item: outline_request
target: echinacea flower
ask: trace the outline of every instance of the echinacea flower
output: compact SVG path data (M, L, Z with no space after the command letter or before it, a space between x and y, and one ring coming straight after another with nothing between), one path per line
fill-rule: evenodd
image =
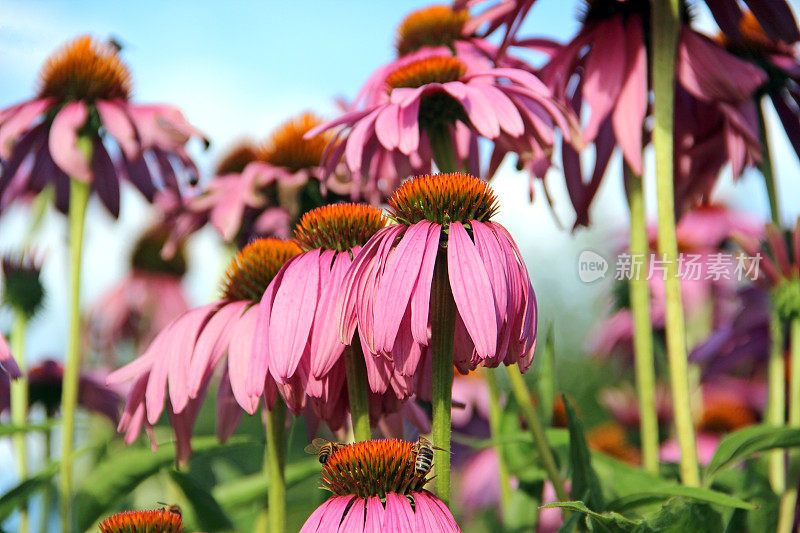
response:
M305 214L295 229L295 240L303 252L287 262L264 293L260 306L254 352L250 368L250 394L257 397L263 389L267 360L270 373L277 383L285 384L294 377L306 384L306 393L316 400L312 404L321 417L327 419L336 414L348 411L347 398L340 392L346 380L344 354L346 345L355 344L362 353L354 356L364 360L370 391L371 415L374 422L378 413L396 411L400 406L399 400L406 400L413 391L411 380L398 375L390 361L370 350L361 336L351 331L348 337L340 339L337 329L335 307L338 291L348 269L364 244L383 229L386 221L380 209L361 204L334 204L317 208ZM292 411L299 412L303 405L286 401Z
M158 186L178 190L179 176L189 172L191 182L196 176L196 168L183 147L192 136L205 137L189 124L177 108L164 105L136 105L130 102L132 85L129 72L112 46L98 42L89 36L82 36L67 44L47 61L42 69L37 97L0 111L0 158L3 162L0 184L0 209L4 209L16 199L31 192L38 193L49 185L55 186L55 205L65 213L69 204L69 177L91 184L105 206L114 216L118 216L120 182L124 178L134 184L150 202ZM109 151L105 145L112 140L120 147L118 151Z
M41 278L42 260L33 252L24 252L19 255L6 255L0 258L0 267L3 277L1 302L28 320L34 317L43 305L45 297L45 288Z
M461 531L452 514L442 501L422 487L430 480L424 475L419 475L415 469L415 454L412 450L412 443L398 440L377 440L360 442L342 447L331 454L322 471L322 486L334 494L312 513L301 529L301 533L344 531L356 533L377 533L387 531L424 531L432 533L447 532L455 533Z
M22 376L21 372L11 353L10 349L6 340L2 334L0 334L0 379L6 375L12 379L16 379Z
M332 128L341 127L326 155L327 167L342 160L352 175L354 187L365 177L367 195L385 195L409 175L429 172L433 161L442 172L463 168L475 174L482 173L477 145L481 137L530 154L529 159L537 161L537 169L547 169L554 140L554 129L559 128L567 138L578 127L569 110L554 99L549 89L532 73L518 68L477 68L449 50L424 48L397 61L391 70L379 73L380 89L371 100L334 120L312 129L306 136L311 137ZM501 158L492 161L487 172L492 175Z
M124 340L131 341L136 348L149 345L158 333L166 327L170 322L189 308L182 286L182 279L186 271L186 260L183 247L179 245L169 259L162 258L161 251L169 237L168 229L163 226L156 226L143 234L134 246L130 260L130 270L126 277L100 297L90 312L89 325L92 343L108 356Z
M159 510L127 511L116 514L101 522L99 526L101 533L183 533L182 515L167 509L157 509Z
M752 14L753 18L763 29L763 33L770 39L774 41L781 41L790 44L800 41L800 32L789 2L782 0L743 0L745 4ZM715 20L728 39L737 40L747 37L742 35L746 30L742 26L743 19L748 16L743 10L738 0L705 0Z
M473 17L463 26L463 32L467 34L480 33L481 36L486 37L501 28L506 28L498 51L501 56L508 46L514 42L516 34L523 21L536 0L499 0ZM486 0L454 0L453 9L466 9L482 4Z
M300 251L294 243L275 239L261 239L253 242L238 253L230 263L222 287L222 299L183 313L158 334L143 355L110 375L107 382L111 384L134 379L118 429L125 432L127 444L135 440L144 424L155 424L163 411L166 397L168 411L176 436L179 462L191 454L190 440L192 427L215 369L222 364L223 374L217 397L217 434L222 441L230 436L238 424L243 409L252 414L258 407L259 397L248 394L249 367L252 356L257 315L257 304L267 287L284 263ZM278 396L274 382L267 378L268 372L260 375L266 408L271 408Z
M28 401L30 407L39 406L43 407L48 417L53 418L60 408L62 391L62 385L64 369L60 362L47 359L28 369L26 378L28 382ZM96 373L85 372L80 375L78 383L78 405L85 409L102 415L116 425L119 419L119 409L122 403L122 397L115 391L105 386L103 382L104 375ZM0 375L0 413L8 409L10 395L8 378L4 375Z
M628 441L625 428L621 425L613 421L603 423L589 430L586 435L587 443L590 449L598 451L627 463L638 464L641 459L640 451Z
M570 101L577 114L590 113L583 132L583 142L596 144L596 157L590 179L585 180L578 152L567 145L562 153L566 184L576 215L576 225L589 225L589 208L601 182L615 146L619 146L626 162L635 174L642 175L642 150L647 143L645 122L648 115L649 73L648 57L650 12L651 1L594 0L587 3L581 30L572 40L555 53L541 72L541 77L557 97ZM756 116L752 101L753 94L766 79L766 75L757 67L730 54L712 40L693 30L686 21L685 13L679 35L676 64L675 137L676 182L675 190L679 211L709 194L723 165L730 162L734 176L739 176L744 168L760 160L761 154Z
M496 197L487 183L470 175L457 173L415 177L404 184L389 199L389 217L395 223L377 232L356 256L343 284L339 299L339 333L342 339L350 339L356 327L371 352L390 355L400 373L410 376L418 375L425 367L431 335L430 306L434 270L437 263L446 265L457 315L455 319L454 363L462 372L476 367L518 363L524 372L531 363L535 343L537 314L533 288L517 245L503 226L491 220L498 208Z
M772 38L765 30L755 12L747 11L742 13L738 23L738 33L734 35L721 34L719 40L727 50L741 58L752 62L767 73L768 78L754 96L757 103L764 95L769 96L786 134L796 153L800 157L800 90L800 55L792 41ZM800 40L796 24L793 24L795 37ZM789 9L789 19L794 23ZM774 4L783 4L777 0Z

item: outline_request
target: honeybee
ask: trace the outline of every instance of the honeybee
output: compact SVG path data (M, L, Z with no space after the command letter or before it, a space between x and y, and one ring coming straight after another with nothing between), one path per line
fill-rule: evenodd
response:
M155 502L161 505L166 506L161 510L165 510L171 513L176 514L179 516L182 516L182 511L180 507L178 505L174 504L168 504L164 502Z
M346 445L341 443L328 441L322 438L316 438L304 449L306 453L318 455L318 459L321 464L326 464L331 455L336 451Z
M422 477L426 476L432 467L433 461L433 450L443 450L440 448L433 446L431 442L423 437L419 437L416 443L412 445L411 449L415 456L415 475Z

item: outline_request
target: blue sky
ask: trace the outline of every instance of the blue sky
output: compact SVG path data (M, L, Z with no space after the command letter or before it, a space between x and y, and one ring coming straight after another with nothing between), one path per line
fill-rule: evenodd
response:
M428 3L423 1L290 1L209 3L182 1L160 2L47 2L6 0L0 4L0 108L31 96L42 61L57 47L79 34L90 33L102 39L112 34L125 45L123 55L132 73L136 102L166 102L180 106L189 120L208 133L215 144L204 154L196 144L192 149L202 169L208 169L221 150L245 135L259 140L286 117L307 108L332 116L334 96L353 97L366 76L392 57L395 27L405 14ZM540 191L533 205L527 202L527 177L505 166L494 183L502 202L501 220L509 226L526 254L543 309L559 307L568 315L602 305L603 285L586 286L579 283L574 265L580 249L608 250L614 237L626 224L618 161L611 165L593 214L596 223L592 230L570 234L557 227ZM84 302L88 304L125 271L128 248L150 215L136 191L125 189L121 218L115 224L97 204L90 207L86 249ZM51 212L40 233L39 246L47 252L45 274L50 292L46 314L33 323L29 346L32 357L63 352L66 268L65 219ZM538 0L519 35L551 37L564 42L576 32L579 3L560 0ZM192 254L203 261L190 272L189 285L195 303L213 297L225 260L212 233L206 231L192 245ZM786 221L795 219L800 195L800 167L772 119L775 157ZM766 199L758 172L750 172L734 188L725 177L716 198L758 214L766 214ZM0 250L19 249L26 224L22 210L13 210L0 220ZM571 214L558 168L547 177L559 218L571 226ZM700 26L710 27L707 15L698 8ZM7 324L7 316L0 315L0 328ZM645 160L652 171L652 153ZM589 317L578 323L584 331Z

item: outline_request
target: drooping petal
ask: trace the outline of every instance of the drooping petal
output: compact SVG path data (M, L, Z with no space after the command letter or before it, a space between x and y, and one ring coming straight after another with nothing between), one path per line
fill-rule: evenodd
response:
M335 315L336 303L341 284L352 262L348 253L336 253L327 283L321 285L321 293L314 325L311 337L311 372L316 378L320 378L329 372L343 352L345 345L341 341L337 333Z
M494 298L490 281L484 265L474 245L462 224L454 223L450 225L447 251L449 279L455 304L474 343L478 355L485 358L494 356L497 342L497 324L495 319ZM448 334L442 331L437 334Z
M236 429L240 421L243 412L234 395L229 377L228 369L226 366L221 377L219 387L217 394L216 409L216 428L217 438L223 443L227 441Z
M78 136L78 130L85 124L88 117L88 109L84 101L75 101L67 104L56 115L51 126L49 138L49 148L53 161L69 176L87 183L92 181L93 174L90 164L85 155L77 146Z
M375 132L378 139L386 150L393 150L398 147L400 138L399 123L399 117L400 107L394 103L386 107L378 114L375 125Z
M20 105L13 115L3 121L0 126L0 158L6 160L11 157L13 149L18 137L25 131L26 131L36 118L52 104L52 99L46 98L33 101Z
M418 344L427 345L430 339L429 318L431 289L435 263L439 249L441 232L441 224L430 224L425 245L425 249L418 277L411 296L410 314L410 328L414 339Z
M338 533L365 533L364 523L365 519L365 500L362 498L356 498L353 502L338 529Z
M204 326L217 308L217 303L211 303L186 313L179 327L177 321L172 333L166 341L165 347L167 351L162 357L168 361L167 372L170 400L175 413L180 413L190 400L188 381L190 365L197 339ZM157 414L154 419L150 419L151 423L155 424L157 420ZM151 390L148 385L148 401L150 399ZM148 402L148 415L152 406Z
M364 527L365 533L375 533L384 531L383 527L384 521L385 510L379 497L375 496L370 496L366 502L366 515Z
M98 137L94 142L94 146L92 154L92 167L94 170L94 180L92 184L102 202L115 218L119 216L120 201L119 178L118 179L116 168L101 140Z
M1 333L0 336L0 368L4 369L11 379L16 379L21 377L21 372L11 353L10 349L5 339Z
M188 380L190 397L196 397L208 371L213 369L216 364L224 355L228 348L233 327L246 307L247 302L229 302L220 307L209 320L198 337L189 367L189 376Z
M122 151L129 160L133 160L138 156L140 149L135 130L131 120L122 108L123 104L119 102L98 100L95 103L100 118L106 130L118 143Z
M269 336L270 370L278 383L284 383L294 372L309 341L309 335L315 314L319 290L319 251L310 251L295 257L283 267L285 271L280 285L277 289L271 311L269 327Z
M391 492L386 494L386 503L384 519L384 530L388 533L405 533L415 531L415 521L414 512L410 505L407 498L396 493Z
M233 328L230 344L228 350L228 369L231 386L234 396L239 403L249 414L253 414L258 406L259 397L248 395L247 384L251 369L249 364L252 354L253 341L258 313L258 306L250 306L242 315Z
M603 41L602 46L594 46L586 62L586 71L584 76L583 95L585 102L591 107L591 113L589 121L585 129L583 138L585 142L591 142L595 137L600 127L619 98L626 72L626 61L619 59L625 57L625 52L628 47L626 33L620 14L604 21L602 28L603 35L595 37Z

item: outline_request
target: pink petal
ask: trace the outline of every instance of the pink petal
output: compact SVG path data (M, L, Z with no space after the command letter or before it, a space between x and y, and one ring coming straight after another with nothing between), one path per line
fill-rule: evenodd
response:
M207 374L223 356L227 350L234 325L247 305L247 302L235 301L222 306L209 320L198 337L189 367L189 391L191 397L196 397Z
M364 533L365 531L364 523L365 517L365 502L363 498L356 498L352 505L350 507L338 530L338 533Z
M319 289L319 251L310 251L295 257L283 267L284 272L282 281L276 292L270 316L269 333L270 371L278 383L284 383L293 374L308 343L311 327L314 319Z
M282 272L269 283L258 306L258 314L254 334L250 367L251 371L247 383L247 394L251 396L259 396L263 393L267 378L271 376L269 372L270 355L269 350L269 327L272 303L274 299L275 288L282 278Z
M74 101L64 106L58 113L52 123L49 136L49 147L51 156L56 165L69 176L87 183L91 182L93 174L89 162L86 157L77 146L78 131L85 123L88 117L88 109L85 103L81 101Z
M180 413L187 404L190 398L189 393L188 378L191 361L198 337L203 327L218 307L217 303L212 303L185 314L180 329L177 328L177 323L172 335L166 340L165 349L168 355L163 358L168 359L168 379L170 400L175 413ZM152 419L150 423L156 423Z
M216 412L216 430L218 439L223 443L227 441L236 429L240 421L243 412L236 400L232 389L227 366L222 375L217 393Z
M590 119L584 131L583 139L586 143L594 140L601 125L618 100L625 77L626 71L626 63L619 58L625 57L625 51L628 47L625 29L620 15L606 19L595 32L603 35L596 35L592 49L587 55L586 70L583 79L583 88L582 93L585 101L591 109Z
M504 94L501 90L491 85L475 83L477 84L470 84L471 87L484 93L489 101L490 101L498 120L499 126L510 135L514 137L521 136L524 132L524 125L519 112L514 104L509 97Z
M395 104L391 104L383 109L378 115L376 120L375 127L376 136L383 146L388 150L393 150L398 147L400 137L399 126L399 117L400 107Z
M126 157L130 160L136 159L140 151L140 147L136 137L136 133L133 124L127 114L123 109L124 103L113 101L108 101L98 100L95 104L103 125L106 130L119 144Z
M314 533L318 532L320 523L328 508L333 503L333 498L331 498L322 503L309 517L304 524L299 533Z
M362 159L365 145L367 144L371 135L374 131L374 124L380 109L380 107L362 119L356 122L346 141L345 160L349 168L354 172L360 172L362 165Z
M10 351L10 349L5 339L1 333L0 336L0 369L4 369L11 379L17 379L22 375L20 370Z
M497 339L497 324L495 319L494 300L492 289L486 270L475 247L461 223L452 223L450 227L447 252L449 279L457 309L474 343L477 354L481 357L491 357L495 354ZM446 332L437 332L437 334L450 334Z
M617 103L612 115L613 130L617 141L621 148L626 160L636 175L642 175L642 133L648 105L647 52L643 41L641 21L636 15L630 17L626 25L627 41L627 55L628 61L627 76L621 89Z
M11 157L14 145L20 135L28 129L33 121L52 104L52 99L46 98L21 104L15 112L10 118L3 117L3 121L0 126L0 158L6 160Z
M384 518L384 531L388 533L406 533L415 531L415 520L414 513L407 498L396 493L391 492L386 494L386 504Z
M494 108L488 97L479 89L471 85L464 85L465 91L465 95L461 102L472 124L479 133L485 137L490 139L494 139L498 137L500 133L500 127L496 113Z
M259 397L248 395L247 381L250 374L249 362L251 357L258 310L258 306L250 306L232 328L231 340L228 350L228 369L232 391L237 401L249 414L253 414L258 406Z
M421 99L417 98L408 104L403 106L399 113L399 149L404 155L408 155L418 150L420 136L418 116L420 103Z
M334 496L328 500L330 503L327 508L325 513L321 518L317 531L327 533L337 531L342 521L342 517L350 502L356 497L352 496Z
M348 269L352 263L349 253L344 252L336 254L327 282L321 285L321 294L318 304L317 315L311 337L311 372L315 377L320 378L329 372L341 355L345 346L341 341L337 333L335 314L336 306L339 290Z
M410 326L413 338L418 344L427 345L430 340L429 320L430 298L433 274L440 243L441 225L437 224L430 224L419 274L416 281L411 298L411 305Z
M383 529L385 510L379 497L375 496L370 496L366 502L366 517L364 527L364 531L367 533L375 533L382 532Z
M508 289L506 279L505 265L502 260L503 254L495 234L481 222L471 220L470 222L477 251L485 266L491 283L494 297L498 328L502 325L506 317L508 300Z
M389 255L384 268L385 275L381 277L374 302L377 315L375 327L375 347L380 351L387 353L391 351L402 319L409 304L409 299L419 274L426 246L430 223L423 221L410 226L401 240Z

